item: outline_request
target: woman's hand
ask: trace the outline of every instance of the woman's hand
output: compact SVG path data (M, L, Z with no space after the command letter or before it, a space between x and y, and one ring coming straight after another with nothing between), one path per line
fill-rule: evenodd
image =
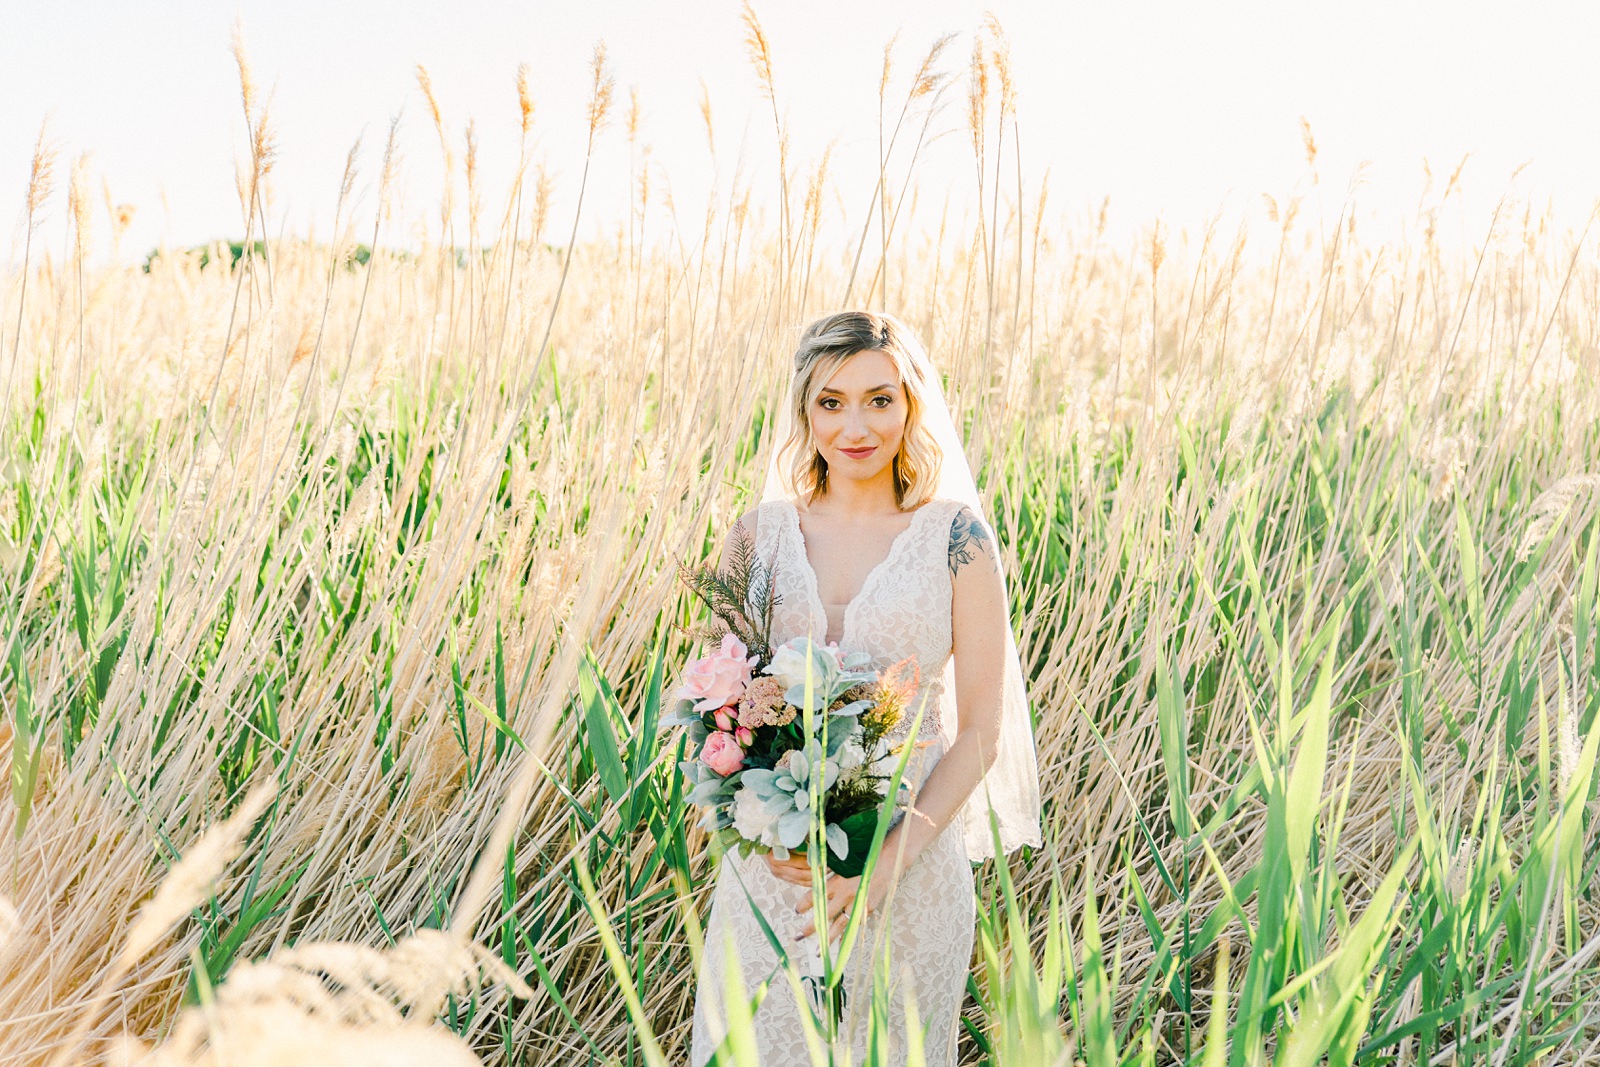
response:
M829 943L839 940L848 924L861 879L829 873L825 881L826 917ZM879 862L873 870L863 903L867 914L877 914L897 880L895 876L893 857L882 853ZM808 893L795 910L802 914L812 910L814 897ZM814 916L799 936L803 939L815 933L816 923ZM805 882L809 885L809 874Z
M789 858L781 860L771 853L766 853L766 859L772 873L779 879L792 884L809 887L811 883L811 868L804 854L790 853Z

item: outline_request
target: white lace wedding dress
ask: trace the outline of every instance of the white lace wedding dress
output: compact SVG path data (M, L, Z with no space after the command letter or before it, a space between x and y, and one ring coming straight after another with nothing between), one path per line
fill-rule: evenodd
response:
M840 1040L852 1048L851 1063L862 1064L867 1046L873 970L886 964L889 978L887 1047L875 1046L877 1064L904 1063L906 1055L905 991L912 992L927 1065L955 1065L957 1017L966 990L974 928L973 878L959 826L941 833L903 876L882 916L869 916L845 966L847 996ZM942 753L941 719L955 715L950 696L942 692L945 664L951 652L952 585L948 559L952 524L963 504L938 498L918 508L845 611L840 648L870 653L877 669L914 655L918 661L926 707L919 737L928 740L907 778L919 785ZM759 853L742 859L735 851L724 858L717 873L698 984L692 1034L691 1064L705 1064L725 1034L724 994L728 944L735 950L746 996L765 980L771 983L753 1022L763 1066L798 1067L811 1062L801 1023L802 1007L752 909L752 903L792 954L810 915L797 913L794 906L811 891L776 879ZM826 639L827 621L793 502L778 499L756 510L755 556L773 569L778 597L771 636L774 645L809 632L818 643ZM817 952L815 938L801 945Z

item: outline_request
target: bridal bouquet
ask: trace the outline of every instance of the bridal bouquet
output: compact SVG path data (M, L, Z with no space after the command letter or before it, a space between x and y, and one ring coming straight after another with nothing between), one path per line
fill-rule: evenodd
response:
M772 648L769 643L773 595L760 566L745 553L735 558L728 577L706 567L689 574L689 583L717 619L703 636L721 634L717 649L687 664L674 711L661 725L687 727L693 757L678 765L688 787L687 801L705 811L700 824L713 835L714 847L775 853L780 858L806 850L812 823L820 819L828 869L851 878L861 874L876 830L879 812L893 784L896 806L905 803L905 787L898 782L896 766L903 749L886 739L902 719L920 681L915 659L907 659L879 673L868 668L871 657L799 637Z

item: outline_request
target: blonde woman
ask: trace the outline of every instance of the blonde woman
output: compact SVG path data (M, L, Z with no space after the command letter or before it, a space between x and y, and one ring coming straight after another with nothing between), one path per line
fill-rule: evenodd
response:
M971 863L992 855L996 831L1003 851L1039 842L1037 770L1030 721L997 551L936 372L909 329L889 315L855 311L826 316L807 327L796 352L784 418L760 506L743 516L728 535L724 560L742 543L772 570L778 598L771 635L774 645L800 635L870 654L877 669L914 655L920 670L925 711L908 777L914 791L911 809L889 832L863 898L868 912L845 967L846 1003L838 1034L860 1063L867 1047L873 970L888 974L889 1046L874 1043L877 1063L905 1061L908 994L912 997L927 1064L955 1064L958 1017L966 986L975 924ZM836 944L849 918L859 880L828 874L825 915L812 915L812 875L804 857L727 854L717 873L696 997L690 1062L707 1064L726 1035L727 971L732 962L747 995L765 980L771 983L753 1021L762 1064L785 1066L812 1062L802 1015L814 1010L797 992L763 928L763 920L802 974L808 957L820 958L822 936Z

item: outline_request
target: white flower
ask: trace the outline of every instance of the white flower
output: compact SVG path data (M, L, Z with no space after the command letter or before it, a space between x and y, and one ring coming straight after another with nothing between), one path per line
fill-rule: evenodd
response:
M776 828L781 809L777 811L748 787L742 787L736 792L733 803L733 826L740 836L747 840L770 848L779 845Z
M786 688L785 701L798 708L804 708L806 703L808 670L810 677L811 710L819 711L833 703L836 698L856 684L873 681L876 676L868 667L871 657L864 653L843 653L836 644L817 644L807 636L801 636L784 643L778 648L764 672L777 679Z
M806 684L807 666L813 659L808 649L808 641L804 636L786 642L777 649L770 664L764 669L766 673L776 678L786 689ZM814 666L812 676L814 686L821 681Z

